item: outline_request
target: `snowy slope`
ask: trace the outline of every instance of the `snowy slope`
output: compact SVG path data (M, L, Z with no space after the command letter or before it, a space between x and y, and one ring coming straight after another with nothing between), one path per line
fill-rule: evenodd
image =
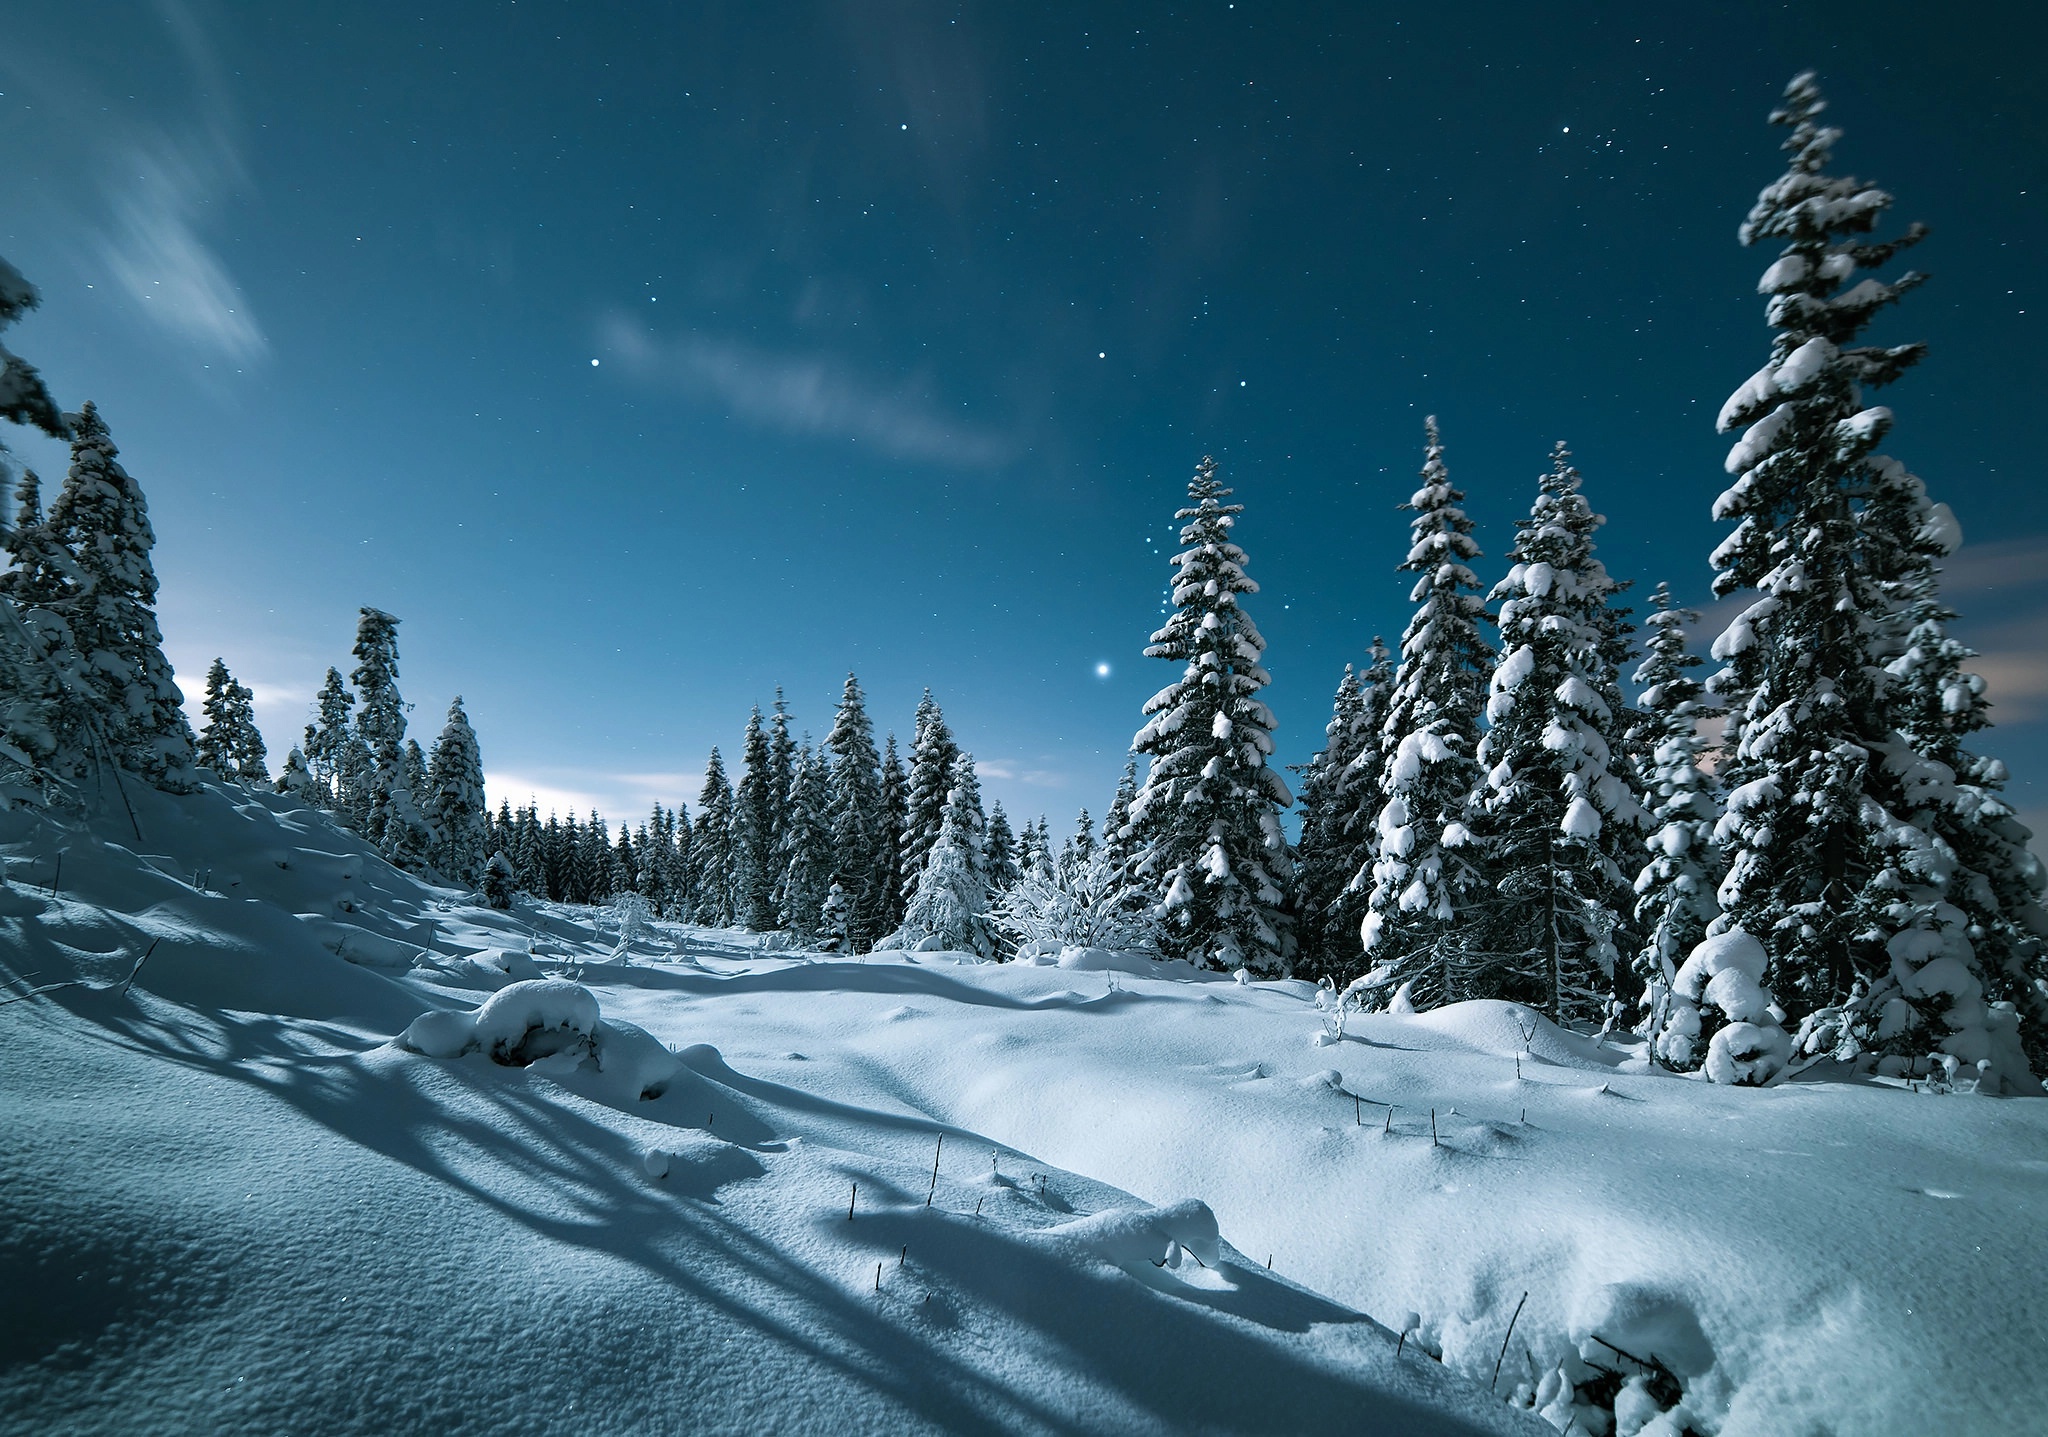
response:
M1502 1397L1549 1400L1541 1379L1582 1346L1614 1370L1635 1372L1592 1339L1659 1361L1685 1380L1694 1425L1719 1433L2007 1433L2032 1428L2048 1410L2048 1378L2036 1358L2048 1330L2048 1257L2033 1239L2048 1216L2048 1104L1816 1080L1751 1091L1645 1072L1632 1054L1525 1020L1513 1006L1480 1002L1416 1018L1369 1017L1329 1047L1307 984L1173 980L1035 967L963 967L924 954L925 962L750 963L751 972L621 975L604 1002L664 1037L715 1031L730 1063L759 1081L941 1119L1157 1202L1190 1193L1209 1202L1229 1239L1282 1274L1391 1325L1418 1311L1424 1341L1453 1368L1488 1381L1517 1301L1529 1293L1498 1381Z
M605 962L614 943L576 913L495 914L405 878L290 800L214 788L190 797L135 796L143 839L103 818L90 833L0 814L0 972L8 996L0 1020L0 1428L18 1431L1293 1431L1520 1434L1545 1430L1342 1304L1302 1287L1216 1240L1205 1177L1155 1209L1054 1159L940 1115L915 1094L985 1065L959 1022L998 1017L1026 1043L1033 1019L1080 1019L1083 1005L989 971L765 959L730 934L689 940L741 960ZM540 975L529 948L551 972L579 972L603 1016L529 1067L409 1051L389 1040ZM918 1027L885 1011L911 1003L951 1015L925 1032L957 1052L892 1039ZM1128 1077L1141 1052L1126 1051L1099 1084ZM683 1051L677 1059L629 1026L637 1021ZM873 1052L841 1024L876 1024Z

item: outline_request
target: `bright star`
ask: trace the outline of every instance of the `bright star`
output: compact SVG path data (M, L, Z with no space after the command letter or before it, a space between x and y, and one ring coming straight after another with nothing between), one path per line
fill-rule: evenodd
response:
M1111 666L1107 661L1100 661L1095 666L1095 673L1098 678L1106 679L1110 676L1112 671Z
M590 362L592 367L599 367L600 363L600 359L593 358Z

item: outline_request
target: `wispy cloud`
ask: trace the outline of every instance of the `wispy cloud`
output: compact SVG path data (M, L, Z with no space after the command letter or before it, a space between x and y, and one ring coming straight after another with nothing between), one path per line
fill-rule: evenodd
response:
M236 363L248 364L265 356L269 343L239 294L223 261L202 237L195 218L220 187L206 172L219 167L219 158L208 154L208 142L166 141L152 148L131 150L125 162L131 177L109 185L107 197L111 216L95 247L111 278L139 304L144 315L174 336Z
M1063 772L1000 759L976 760L977 773L981 778L1018 783L1039 788L1059 789L1068 786L1068 776Z
M1020 447L1014 438L941 416L913 382L886 387L865 380L842 361L822 354L789 354L695 333L659 339L621 313L602 320L599 340L628 374L643 382L669 385L697 400L718 402L747 422L792 433L868 443L890 457L975 468L997 467L1016 457Z
M626 773L573 769L542 769L529 771L487 770L485 776L486 793L493 810L503 800L518 808L533 802L543 815L551 811L566 817L570 810L587 817L593 811L604 815L615 826L621 821L640 822L657 802L671 808L682 802L693 806L703 783L703 773Z
M141 323L209 357L245 365L266 355L269 344L217 245L208 216L213 207L250 183L243 157L243 129L230 100L235 81L213 38L223 21L182 0L152 0L149 16L124 17L118 22L151 34L149 71L124 77L116 66L81 64L76 16L12 25L0 65L8 90L32 97L21 109L21 147L40 156L38 169L24 177L44 218L56 216L77 243L86 279L128 296ZM150 91L138 105L136 89Z

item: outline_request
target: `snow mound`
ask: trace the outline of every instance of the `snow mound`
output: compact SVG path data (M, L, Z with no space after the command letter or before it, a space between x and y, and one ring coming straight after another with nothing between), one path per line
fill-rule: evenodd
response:
M479 1051L503 1066L524 1067L552 1058L548 1071L573 1072L587 1059L608 1087L627 1100L660 1097L683 1065L680 1057L647 1032L631 1024L601 1021L598 1000L584 986L558 978L516 982L495 993L474 1014L437 1010L418 1017L395 1042L402 1049L433 1058L452 1059Z
M1474 1050L1511 1059L1521 1052L1539 1062L1572 1068L1605 1069L1619 1067L1627 1056L1588 1036L1563 1029L1526 1005L1494 1000L1470 1000L1409 1017L1406 1021L1415 1027Z
M516 982L494 994L474 1015L475 1041L495 1062L519 1067L561 1051L587 1047L599 1020L599 1006L595 997L581 985L563 980L545 979Z
M1221 1262L1219 1228L1214 1214L1207 1204L1197 1199L1188 1199L1163 1207L1117 1207L1043 1230L1044 1238L1074 1243L1114 1266L1126 1268L1178 1268L1184 1254L1193 1256L1202 1265L1212 1267Z

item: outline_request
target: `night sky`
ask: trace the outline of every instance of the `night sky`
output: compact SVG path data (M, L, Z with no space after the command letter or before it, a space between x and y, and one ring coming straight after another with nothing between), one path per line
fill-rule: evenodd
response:
M1241 501L1285 762L1309 757L1343 666L1406 622L1405 518L1427 412L1437 413L1493 579L1554 439L1572 444L1617 574L1705 600L1724 452L1713 415L1768 354L1756 279L1770 257L1737 246L1736 224L1783 162L1765 115L1794 71L1816 67L1846 134L1836 167L1880 182L1935 233L1913 258L1935 278L1877 326L1876 342L1929 341L1931 358L1883 397L1899 414L1889 445L1959 512L1968 538L1948 591L1984 661L2022 809L2048 820L2048 503L2040 478L2048 22L2025 5L1431 6L456 3L221 6L0 2L1 251L44 289L45 307L7 336L70 408L94 397L152 503L167 644L193 706L215 653L255 689L274 764L296 738L327 665L346 669L359 604L400 615L404 690L423 743L463 694L497 795L630 817L695 794L712 743L733 759L748 708L785 685L798 727L822 737L849 666L901 741L926 684L1013 814L1102 812L1145 698L1174 674L1139 653L1160 615L1175 509L1197 458L1213 451ZM54 485L62 452L9 436Z

